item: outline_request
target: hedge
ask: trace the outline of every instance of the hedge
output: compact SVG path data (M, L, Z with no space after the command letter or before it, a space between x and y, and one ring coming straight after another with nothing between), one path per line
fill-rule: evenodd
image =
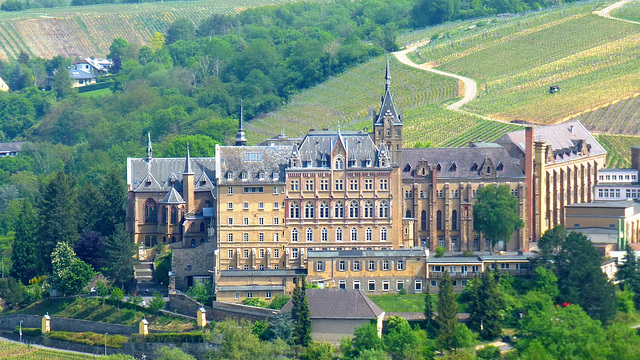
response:
M205 335L201 332L192 332L190 333L151 333L146 336L138 334L132 334L132 341L137 342L161 342L184 343L200 343L205 341Z
M105 340L105 335L91 332L76 332L56 331L52 331L45 336L54 339L79 343L80 343L92 346L97 345L103 345ZM122 348L122 345L129 340L123 335L106 335L107 339L107 346L113 348Z
M27 328L23 327L22 330L23 335L28 336L38 336L42 335L41 329L39 328ZM19 334L20 330L20 326L16 326L13 332L17 334Z

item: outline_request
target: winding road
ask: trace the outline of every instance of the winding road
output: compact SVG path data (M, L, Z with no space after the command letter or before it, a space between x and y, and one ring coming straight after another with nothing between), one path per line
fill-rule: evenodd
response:
M459 109L474 99L477 93L477 85L475 80L456 74L434 69L428 63L420 64L416 64L407 57L407 54L429 43L429 39L412 45L402 50L392 53L403 64L419 69L441 75L454 78L460 81L464 84L464 97L460 100L448 106L447 109L461 112L480 117L487 120L506 122L498 119L491 118ZM611 17L610 12L636 0L622 0L611 5L599 11L594 11L595 14L605 18L632 23L640 24L639 22Z

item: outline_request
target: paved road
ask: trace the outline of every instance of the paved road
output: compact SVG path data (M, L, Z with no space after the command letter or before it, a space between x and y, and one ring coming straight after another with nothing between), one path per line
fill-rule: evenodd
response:
M599 11L595 12L594 13L602 17L616 20L630 23L639 24L640 24L640 22L622 19L612 17L610 14L613 10L617 9L635 0L622 0L611 5Z

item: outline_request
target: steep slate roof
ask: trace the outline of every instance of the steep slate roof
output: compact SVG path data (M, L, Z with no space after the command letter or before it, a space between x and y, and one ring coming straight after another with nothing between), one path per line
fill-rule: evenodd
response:
M383 124L385 117L390 117L394 124L402 125L402 120L401 115L398 114L390 89L390 82L391 80L389 62L389 58L387 57L385 80L385 93L381 99L381 106L379 114L375 115L374 120L374 124Z
M374 319L384 313L382 309L372 301L359 290L343 289L306 289L306 296L309 303L309 307L311 314L310 319ZM293 307L292 299L280 310L283 312L291 312Z
M171 189L160 202L160 203L173 204L185 203L185 202L182 196L176 191L175 187L172 186Z
M80 70L72 69L68 69L69 73L72 79L76 80L87 79L94 79L97 77L96 76L90 73Z
M257 146L216 146L216 168L218 176L218 184L222 185L227 184L237 184L254 185L284 183L284 171L288 163L292 148L288 146L282 147L277 146L273 147ZM246 181L241 178L243 172L246 173ZM230 172L232 175L231 180L226 178ZM264 178L261 180L259 176L262 171ZM273 174L278 173L278 178L274 179Z
M174 187L178 192L182 192L182 174L185 168L186 161L185 158L153 158L148 161L144 158L127 158L127 183L131 191L164 191L168 192L172 186L170 180L175 180ZM194 175L194 179L197 179L195 190L209 190L213 189L213 185L211 181L207 181L205 185L200 185L202 179L210 179L215 178L214 170L215 168L215 157L208 158L191 158L191 165ZM152 181L151 186L146 186L145 181L148 179Z
M0 143L0 152L20 152L25 142L19 141L15 142L10 142Z
M555 162L569 161L575 159L583 157L575 151L581 140L586 141L589 154L593 156L607 153L606 151L585 127L577 119L556 125L542 126L534 128L534 141L545 141L554 151ZM506 133L495 142L502 143L509 142L516 145L524 155L525 130Z
M340 138L347 151L347 159L345 159L345 167L347 167L349 161L353 160L357 161L355 167L366 167L366 162L370 161L371 166L378 166L377 162L378 156L378 148L371 138L368 133L359 131L312 131L307 134L299 147L298 152L302 167L307 168L319 168L323 167L327 168L331 167L331 155ZM322 161L326 161L326 166L322 166Z
M402 162L400 166L403 172L402 174L403 178L411 178L414 171L421 160L425 160L431 165L435 166L441 164L441 170L437 175L438 178L463 178L467 179L482 178L487 178L480 175L479 171L487 159L490 159L495 169L500 163L504 166L502 171L494 171L498 178L524 178L524 173L520 169L518 160L510 156L506 149L499 147L468 147L466 148L405 148L402 152ZM404 171L408 163L411 168L411 172ZM451 171L452 166L455 162L456 171ZM472 171L474 167L474 162L477 166L478 170Z
M344 250L328 251L324 250L320 251L310 251L306 254L309 259L318 258L353 258L362 257L364 258L379 257L383 258L388 257L416 257L427 256L426 251L422 248L416 248L414 249L400 249L378 250Z

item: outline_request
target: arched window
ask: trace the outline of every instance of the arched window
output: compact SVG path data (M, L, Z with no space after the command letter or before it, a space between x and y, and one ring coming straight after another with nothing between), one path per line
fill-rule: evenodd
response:
M314 210L314 204L310 201L305 203L305 218L311 219L315 217Z
M338 228L336 231L336 241L341 241L339 242L343 241L343 232L341 228Z
M308 242L312 242L313 240L313 230L310 228L309 227L306 231L306 241Z
M166 237L163 237L162 241L164 242L162 243L166 243L167 240Z
M357 230L355 227L351 229L351 241L358 241L358 235Z
M320 218L328 218L329 216L329 206L327 202L322 202L320 205Z
M354 200L355 201L351 201L349 208L349 217L352 218L359 218L359 207L358 202Z
M158 219L157 212L157 203L152 199L147 199L145 203L145 223L157 223Z
M366 231L366 240L367 242L371 242L372 240L372 230L371 228L367 228Z
M328 240L328 232L326 228L323 228L321 231L321 242L327 242Z
M426 231L427 229L427 214L426 210L423 210L421 213L421 229L422 231Z
M178 223L178 210L176 206L172 206L170 210L170 223L174 225Z
M334 210L334 217L337 218L343 218L344 216L344 205L341 201L337 201L339 202L336 202Z
M368 201L365 203L364 210L364 217L367 218L372 218L373 216L373 209L374 209L372 201Z
M337 170L343 170L344 168L344 160L340 157L339 157L335 159L334 164L334 169Z
M411 218L411 211L409 210L407 210L405 216L407 218Z
M382 201L380 204L379 209L379 217L382 218L388 218L389 216L389 206L387 202L386 201Z
M151 247L151 245L150 236L145 236L145 244L143 244L147 247Z
M383 227L380 232L380 241L387 241L387 229L384 227Z
M292 202L290 206L290 218L296 219L299 218L300 213L299 206L297 202Z
M291 232L291 241L293 242L297 242L298 240L298 230L294 228Z
M200 225L200 232L205 232L205 226L204 222L201 222Z
M439 209L437 212L437 220L436 218L437 226L437 230L440 231L442 230L442 213Z
M205 243L205 239L203 238L200 239L200 244L201 244Z
M151 236L151 246L153 246L157 245L157 239L155 235L153 236Z
M458 214L456 210L453 210L451 219L452 223L451 226L452 230L458 230Z
M195 247L196 245L196 241L195 239L191 239L191 247Z
M161 209L162 215L162 222L163 224L167 224L168 219L167 216L167 211L168 207L164 207Z

